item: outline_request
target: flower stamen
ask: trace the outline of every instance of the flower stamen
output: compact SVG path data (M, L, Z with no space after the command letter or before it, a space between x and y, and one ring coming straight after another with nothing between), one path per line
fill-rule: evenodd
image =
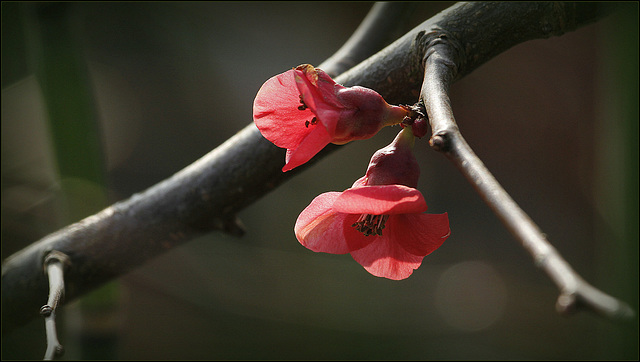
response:
M298 110L304 111L304 110L308 108L304 101L302 97L302 95L299 96L301 105L299 107L298 105Z
M366 236L373 235L382 235L382 231L385 227L386 222L390 215L380 215L362 214L356 222L351 225Z
M305 121L305 127L309 128L309 125L313 125L317 124L317 119L316 117L312 117L314 118L310 121Z

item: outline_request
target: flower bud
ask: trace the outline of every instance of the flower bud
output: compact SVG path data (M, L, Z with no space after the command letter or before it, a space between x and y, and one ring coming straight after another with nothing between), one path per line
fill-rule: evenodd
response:
M323 71L308 64L304 64L269 79L261 88L255 98L253 110L254 122L264 137L279 147L287 148L286 164L282 171L287 171L308 161L329 143L344 144L352 141L370 138L385 126L399 124L410 111L407 107L389 105L378 93L370 89L358 86L345 87L337 83Z

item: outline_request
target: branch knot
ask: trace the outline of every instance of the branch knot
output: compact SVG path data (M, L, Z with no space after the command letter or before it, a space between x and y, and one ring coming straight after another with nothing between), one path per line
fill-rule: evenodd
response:
M434 135L430 138L429 143L430 147L435 150L439 152L448 152L451 145L450 138L447 132L441 132Z
M423 31L419 32L415 39L419 53L422 54L421 64L424 68L429 57L436 56L439 62L449 68L453 77L456 77L460 70L464 67L464 63L466 56L460 42L451 34L438 26L434 26L432 30L428 32Z

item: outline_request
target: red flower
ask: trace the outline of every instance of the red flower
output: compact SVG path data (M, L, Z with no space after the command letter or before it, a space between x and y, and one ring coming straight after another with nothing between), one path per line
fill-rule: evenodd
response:
M422 194L410 184L417 184L416 165L412 153L409 158L406 152L408 143L414 140L409 128L405 128L392 144L380 150L373 156L366 175L355 182L353 186L343 192L330 192L319 195L302 212L297 219L294 229L297 238L302 245L313 251L340 254L348 253L369 272L373 275L390 279L399 280L409 277L421 264L424 257L440 247L450 234L448 214L425 214L427 206ZM398 175L405 175L404 181L402 176L390 177L392 168L401 171ZM378 184L391 179L401 182L392 184Z
M345 87L336 83L325 72L310 65L305 64L273 77L263 84L254 101L253 112L254 122L264 137L279 147L287 149L284 171L290 170L308 161L329 143L344 144L354 140L370 138L385 126L399 123L411 112L406 107L389 105L379 94L370 89L358 86Z

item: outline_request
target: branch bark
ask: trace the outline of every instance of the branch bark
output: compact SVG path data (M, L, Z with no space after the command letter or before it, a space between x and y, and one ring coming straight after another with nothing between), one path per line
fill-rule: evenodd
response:
M448 94L449 85L465 73L469 63L473 64L475 59L466 57L467 50L475 48L488 49L487 55L493 54L490 46L482 37L476 38L468 33L468 28L459 26L458 22L442 21L428 33L423 33L423 44L426 44L424 81L421 94L432 129L432 136L429 142L432 148L443 153L458 168L507 228L532 256L537 266L544 270L560 290L560 295L556 304L557 310L563 314L570 314L581 308L586 308L611 318L632 319L636 313L628 305L596 289L579 276L548 241L538 227L507 193L473 151L464 139L455 121ZM555 34L564 30L555 28L551 25L550 20L561 14L574 13L577 19L592 19L594 9L579 9L573 4L554 5L551 9L544 9L545 4L535 4L542 8L516 7L514 11L521 12L521 16L531 16L539 12L542 30L549 34ZM491 6L460 4L457 9L464 18L473 19L486 12L493 12L497 10ZM506 32L510 29L518 29L507 18L497 23L503 28L496 31ZM503 46L511 45L512 39L504 39ZM525 28L523 33L524 37L531 28Z
M8 332L38 315L39 303L47 293L47 281L42 271L45 255L54 250L68 255L71 264L65 275L66 287L65 301L70 301L156 256L197 236L216 230L221 230L240 236L242 228L235 214L312 164L308 164L286 173L281 172L285 152L264 139L251 122L247 127L211 152L165 181L46 237L6 259L2 266L2 326L4 332ZM442 85L444 92L451 82L464 76L496 55L519 43L532 39L559 35L585 25L603 16L596 4L588 3L475 3L455 5L418 26L379 52L337 77L336 81L346 86L360 85L375 89L391 103L413 104L420 95L424 73L425 54L432 49L432 36L440 28L456 35L457 63L445 65L456 69ZM378 41L370 43L367 35L352 38L357 52L342 51L346 54L318 66L331 68L334 75L378 49L384 32L376 32ZM316 160L338 148L332 145L316 156ZM449 125L436 124L434 130L446 129ZM402 19L384 25L387 30ZM362 25L363 29L375 30L376 26ZM386 18L374 12L371 17ZM440 118L430 113L433 120ZM350 59L341 63L340 59Z

